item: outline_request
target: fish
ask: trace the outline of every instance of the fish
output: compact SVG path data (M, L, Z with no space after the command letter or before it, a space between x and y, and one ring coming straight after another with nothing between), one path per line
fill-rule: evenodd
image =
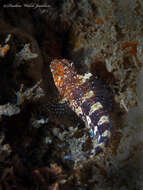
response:
M50 67L51 71L55 85L57 88L60 95L74 112L84 121L85 125L89 132L93 147L91 151L86 151L91 157L96 155L104 151L105 147L109 144L109 141L111 137L112 122L109 110L111 110L107 108L111 107L111 101L110 94L108 97L108 92L103 86L98 79L98 77L88 72L82 75L77 73L74 63L65 59L55 59L51 62Z

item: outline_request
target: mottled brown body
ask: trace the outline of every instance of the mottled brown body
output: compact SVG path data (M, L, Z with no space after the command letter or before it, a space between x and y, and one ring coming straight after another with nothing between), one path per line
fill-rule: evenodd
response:
M91 73L87 73L84 75L78 75L75 70L73 63L69 63L69 61L64 59L62 60L54 60L50 65L54 80L55 84L57 87L59 91L60 95L62 95L68 103L72 110L76 112L76 114L82 118L90 132L90 136L93 140L93 149L90 155L94 155L103 150L105 146L106 146L111 134L111 132L110 134L111 124L108 112L107 113L106 107L104 103L104 94L100 94L100 92L105 92L101 90L100 89L100 88L95 77L93 77Z

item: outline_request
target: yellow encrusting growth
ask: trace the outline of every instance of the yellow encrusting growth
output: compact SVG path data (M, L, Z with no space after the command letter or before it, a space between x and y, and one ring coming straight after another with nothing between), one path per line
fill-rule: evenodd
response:
M2 47L0 47L0 56L3 57L5 56L10 49L10 46L7 44Z

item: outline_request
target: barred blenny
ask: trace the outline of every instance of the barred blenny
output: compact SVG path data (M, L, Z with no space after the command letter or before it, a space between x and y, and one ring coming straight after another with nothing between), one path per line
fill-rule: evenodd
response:
M87 153L91 156L95 155L101 152L107 145L111 135L111 120L109 116L106 104L104 97L104 95L105 97L107 92L104 93L104 89L100 89L102 88L98 82L98 80L90 73L86 73L83 75L78 75L75 69L74 64L65 59L56 59L52 61L50 66L53 77L56 87L57 87L60 94L67 102L73 111L79 116L80 116L85 123L87 128L89 129L90 136L92 139L93 145L93 149Z

